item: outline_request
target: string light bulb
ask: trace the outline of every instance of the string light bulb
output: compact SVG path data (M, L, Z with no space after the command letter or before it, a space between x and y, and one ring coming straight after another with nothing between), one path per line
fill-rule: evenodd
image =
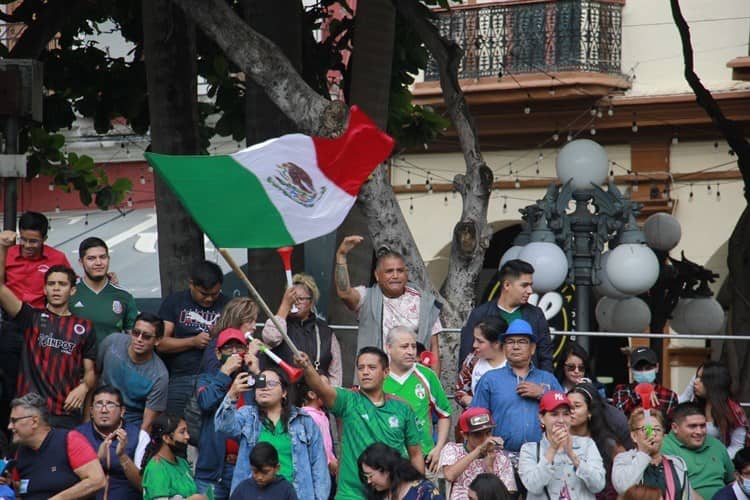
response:
M634 180L632 186L632 191L634 192L638 192L639 190L639 183L637 175L638 175L637 172L634 172Z
M508 169L509 167L508 174L510 176L512 176L513 175L512 162L509 161L508 164Z
M54 191L54 184L51 180L48 186L48 190L50 191Z
M590 110L590 114L592 117L597 115L597 110L596 106L592 106L592 108Z
M523 114L529 115L531 112L531 108L529 104L527 104L524 108L523 112L525 113Z
M552 137L554 142L560 141L559 140L559 133L557 129L553 134L553 136Z
M633 133L637 133L638 131L638 126L637 121L636 114L634 111L633 116L633 117L631 129Z
M127 201L127 206L129 207L133 207L133 201L132 197L129 197Z
M140 184L144 185L146 184L146 180L145 175L141 174L139 180Z
M572 133L570 132L568 132L567 137L567 142L571 142L573 138Z
M691 182L690 186L689 197L689 202L693 202L694 198L693 184Z
M507 196L504 196L503 198L504 200L502 208L502 212L505 213L507 213L508 206L507 205Z
M55 209L55 213L60 213L61 209L60 210L59 200L56 204Z
M614 116L614 110L611 104L610 103L607 114L611 117Z
M411 197L408 199L410 200L409 211L410 214L413 214L414 212L413 198Z
M597 132L596 128L593 124L590 130L590 135L595 136Z
M409 189L411 189L412 185L411 184L410 171L407 170L406 188Z
M675 131L671 140L672 145L677 145L679 144L679 140L678 133Z
M514 185L515 187L515 189L520 189L521 185L520 179L517 177L516 177Z
M716 190L716 197L717 201L721 201L720 184L721 183L717 183Z
M449 203L448 198L446 194L444 197L444 206L448 207L448 201Z

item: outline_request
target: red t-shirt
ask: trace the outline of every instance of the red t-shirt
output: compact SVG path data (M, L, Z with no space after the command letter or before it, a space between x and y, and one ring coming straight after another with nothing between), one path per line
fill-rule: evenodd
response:
M44 309L46 302L44 291L44 277L47 270L54 265L60 265L71 266L65 254L45 244L42 249L42 254L39 259L31 260L21 256L19 245L15 245L7 249L5 269L7 287L13 292L20 301L29 303L33 308Z

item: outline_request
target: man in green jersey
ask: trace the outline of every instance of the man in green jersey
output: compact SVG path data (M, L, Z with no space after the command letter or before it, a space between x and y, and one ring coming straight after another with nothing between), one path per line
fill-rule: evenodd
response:
M359 389L351 390L331 386L318 374L309 358L304 352L295 357L296 363L304 369L305 380L309 387L319 395L323 402L342 423L342 451L336 500L360 500L366 496L359 475L357 463L358 457L370 444L381 442L399 451L403 456L408 457L417 470L424 474L424 460L420 443L420 437L414 412L406 402L384 393L383 384L389 372L388 356L382 350L375 347L364 347L359 352L356 359L357 376L360 383Z
M421 445L427 467L430 473L436 473L441 450L449 439L451 408L448 400L437 376L432 370L417 363L417 342L415 332L406 326L396 326L386 334L386 349L390 359L390 372L384 383L383 389L385 393L399 397L409 403L416 414L418 427L421 434ZM437 443L433 443L432 434L432 412L433 408L438 416L437 427Z
M95 237L90 237L83 240L79 246L79 262L83 269L84 274L77 284L75 294L71 297L70 306L71 311L74 315L91 320L94 324L97 345L108 335L115 332L130 332L135 322L138 311L133 296L125 290L112 283L109 278L109 265L110 259L106 243L102 239Z

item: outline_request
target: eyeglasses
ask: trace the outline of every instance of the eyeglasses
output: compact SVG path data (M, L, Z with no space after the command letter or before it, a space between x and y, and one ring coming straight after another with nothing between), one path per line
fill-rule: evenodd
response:
M511 346L517 345L522 346L528 346L530 343L529 339L505 339L504 344Z
M281 382L280 381L272 380L266 380L265 385L264 387L259 387L259 389L266 388L275 388L281 386Z
M565 370L571 372L579 371L580 372L585 372L585 367L584 365L580 365L569 363L565 363L564 366Z
M97 401L93 403L93 407L97 410L101 410L105 408L110 411L112 411L121 406L121 405L115 402L111 401Z
M20 237L18 238L19 242L23 245L26 245L32 247L37 247L41 245L43 240Z
M130 333L132 337L137 338L141 338L146 341L148 341L156 337L156 335L148 333L138 329L133 328Z
M660 427L652 427L652 432L656 434L663 434L664 430ZM647 426L642 426L635 429L633 430L637 431L642 432L647 432Z
M225 344L219 349L223 352L232 354L237 353L246 353L248 350L246 346L235 344Z
M16 425L19 421L36 416L37 415L24 415L26 416L16 417L10 417L9 420L12 425Z

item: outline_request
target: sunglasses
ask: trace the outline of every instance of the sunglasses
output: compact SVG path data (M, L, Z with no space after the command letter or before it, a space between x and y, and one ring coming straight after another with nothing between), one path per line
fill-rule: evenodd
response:
M156 335L148 333L138 329L133 328L130 333L131 336L135 338L141 338L146 341L148 341L156 337Z

